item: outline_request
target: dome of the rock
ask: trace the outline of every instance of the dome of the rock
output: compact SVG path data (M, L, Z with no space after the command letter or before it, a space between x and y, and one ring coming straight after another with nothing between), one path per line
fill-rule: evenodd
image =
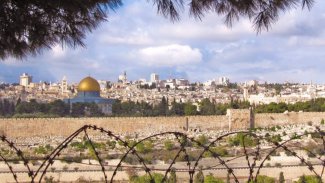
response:
M95 79L91 77L87 77L83 79L82 79L79 84L78 87L78 91L81 92L99 92L100 90L100 86L96 79Z

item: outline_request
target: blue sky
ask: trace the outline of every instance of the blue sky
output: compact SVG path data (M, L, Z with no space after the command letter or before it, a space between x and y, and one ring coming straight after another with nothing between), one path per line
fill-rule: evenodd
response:
M247 80L256 79L261 81L278 82L308 82L313 81L321 84L325 83L325 1L318 0L310 11L298 8L281 15L279 21L274 24L270 30L257 35L253 29L250 20L242 19L229 29L223 22L223 18L213 14L208 14L200 21L190 17L186 12L182 15L181 21L173 23L156 13L156 10L151 1L143 0L129 1L121 8L114 12L110 12L107 22L102 23L100 27L87 35L85 42L87 46L83 48L72 49L58 45L49 50L45 50L41 55L28 57L24 60L7 59L0 62L0 81L11 82L18 82L19 75L24 72L30 73L33 77L35 82L42 81L59 81L66 75L69 82L77 82L89 74L98 79L116 81L118 76L125 70L131 80L142 78L149 79L150 73L154 72L160 74L162 79L171 77L186 78L192 81L203 81L224 76L229 77L231 81L241 82Z

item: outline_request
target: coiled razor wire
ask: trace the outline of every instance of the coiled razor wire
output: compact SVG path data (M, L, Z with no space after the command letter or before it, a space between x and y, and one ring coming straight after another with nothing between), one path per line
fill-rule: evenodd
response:
M232 177L234 182L238 183L239 181L235 173L234 168L229 167L229 163L239 158L245 157L249 171L247 182L257 182L257 178L262 168L264 167L265 161L269 159L271 155L281 148L286 152L299 159L301 166L306 166L319 180L324 174L325 164L325 160L321 155L319 156L309 149L299 146L287 145L288 143L304 136L312 135L317 136L322 140L323 152L325 152L325 132L318 127L312 132L306 132L302 135L297 135L279 143L265 136L258 135L252 131L246 131L230 132L220 136L206 145L193 138L188 137L185 133L177 132L165 132L149 136L132 144L121 138L110 131L93 125L85 125L70 135L47 155L44 160L35 172L29 166L30 160L24 157L23 152L19 149L4 135L0 136L0 140L7 145L9 149L14 151L23 164L27 171L31 183L41 182L48 171L48 169L60 155L63 150L67 148L70 143L79 135L83 133L91 148L94 152L95 156L98 161L106 183L112 183L117 173L121 168L126 167L143 170L149 177L151 182L155 183L153 173L151 172L156 170L165 171L162 182L166 182L168 175L171 171L182 172L188 172L188 178L190 183L194 182L194 174L200 170L209 170L222 169L220 168L215 168L221 165ZM174 136L180 147L175 156L166 169L150 168L140 154L136 149L137 145L146 141L157 137L170 136L170 134ZM88 132L90 131L96 131L106 135L106 137L114 139L127 149L126 151L122 156L115 168L111 177L107 177L103 157L102 159L99 151L94 144L94 141L90 138ZM219 154L212 150L220 141L232 135L238 134L240 133L243 135L242 146L244 154L225 161ZM206 152L211 153L212 157L216 159L219 163L217 165L206 167L207 168L198 167L200 162ZM297 148L305 151L321 162L318 164L313 164L307 161L289 148ZM203 149L195 160L190 160L190 156L187 147L186 149L188 143L195 143L197 147ZM2 160L8 168L16 183L19 183L17 174L13 166L4 155L0 153L0 160ZM141 166L134 167L130 166L125 166L122 164L130 154L136 157ZM178 169L174 167L177 159L183 153L187 168L185 169ZM256 142L256 146L254 151L250 152L249 151L244 139L248 137L254 138ZM261 141L265 141L273 145L266 154L263 160L260 155L266 150L261 148ZM322 169L320 173L316 172L314 165L321 165ZM257 160L261 161L258 166ZM191 162L195 165L191 167Z

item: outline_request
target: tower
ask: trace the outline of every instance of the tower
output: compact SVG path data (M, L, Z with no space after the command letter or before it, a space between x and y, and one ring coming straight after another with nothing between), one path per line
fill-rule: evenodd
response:
M32 81L32 76L28 75L27 73L23 73L20 77L20 85L23 86L28 87L29 85Z
M64 94L66 91L67 93L68 87L66 76L64 76L61 82L61 94Z
M150 76L150 82L155 83L157 83L159 80L159 75L155 73L152 73Z
M249 92L247 84L247 82L245 82L244 87L243 86L244 90L243 95L244 101L248 101L249 96Z
M120 75L119 74L118 81L120 83L127 83L127 75L125 70L124 73Z

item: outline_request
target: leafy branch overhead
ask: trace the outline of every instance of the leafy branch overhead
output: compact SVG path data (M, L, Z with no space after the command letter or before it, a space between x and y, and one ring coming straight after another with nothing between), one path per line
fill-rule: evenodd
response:
M0 59L4 59L12 56L20 59L25 57L30 54L34 55L39 53L45 48L50 48L58 43L65 44L72 47L80 46L84 46L83 40L87 32L91 32L94 29L102 22L107 20L109 13L116 10L123 5L122 0L23 0L3 0L0 4ZM225 18L225 22L228 26L232 26L234 21L238 21L241 17L247 17L251 20L256 32L260 33L263 29L268 30L271 24L277 21L280 13L300 6L303 8L307 7L309 10L312 6L315 0L186 0L147 0L153 3L158 13L171 20L176 21L180 20L180 14L188 7L190 15L198 19L202 19L206 13L214 13Z

